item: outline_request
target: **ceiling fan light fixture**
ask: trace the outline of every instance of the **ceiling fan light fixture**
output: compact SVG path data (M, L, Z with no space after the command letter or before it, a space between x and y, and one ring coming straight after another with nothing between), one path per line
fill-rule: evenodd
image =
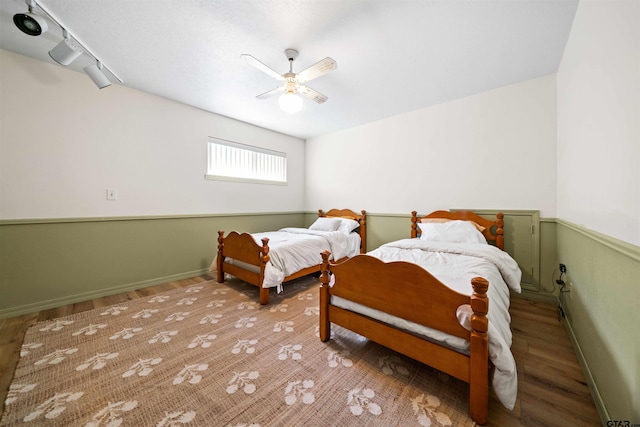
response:
M252 56L247 54L242 54L241 58L256 68L283 83L283 85L257 96L258 99L265 99L275 95L283 93L279 98L279 104L281 109L290 114L298 113L302 108L303 100L301 95L319 104L326 102L328 97L300 83L305 83L321 76L337 68L337 63L332 59L327 57L315 64L299 73L293 73L293 61L298 56L298 52L294 49L286 49L285 54L289 63L289 72L285 73L281 75Z
M294 114L298 112L302 109L303 99L292 92L287 92L279 97L279 100L278 100L280 108L285 112L290 114Z

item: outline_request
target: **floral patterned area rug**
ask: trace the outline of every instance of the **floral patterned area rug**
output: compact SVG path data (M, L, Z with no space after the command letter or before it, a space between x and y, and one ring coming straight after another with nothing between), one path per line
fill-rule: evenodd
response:
M36 324L27 331L15 375L9 391L0 425L121 426L407 426L475 426L468 414L468 385L334 325L332 338L327 344L320 341L318 331L318 281L310 276L287 284L282 294L272 292L270 304L260 307L256 288L233 278L222 285L212 281Z

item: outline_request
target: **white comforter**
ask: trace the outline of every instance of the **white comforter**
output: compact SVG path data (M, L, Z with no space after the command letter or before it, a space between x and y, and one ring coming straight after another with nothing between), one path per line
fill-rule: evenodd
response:
M278 291L282 290L281 285L285 277L303 269L317 265L322 262L321 253L326 250L330 251L333 259L339 259L347 256L351 257L359 253L360 239L359 234L354 232L349 234L337 231L319 231L302 228L284 228L278 231L251 234L260 246L263 237L269 237L270 261L266 266L263 287L278 287Z
M404 239L386 244L368 253L386 262L400 260L412 262L421 265L442 282L451 288L463 294L471 295L473 291L470 281L473 277L480 276L489 281L488 295L489 299L489 307L488 318L489 356L496 369L493 378L493 386L500 401L509 409L513 409L517 392L517 374L515 361L510 350L512 339L509 310L510 296L509 288L520 293L521 272L515 260L506 253L495 247L485 244L466 244L433 242L417 239ZM450 345L457 346L454 340L449 340L437 334L445 335L438 331L433 335L427 331L432 338L446 341Z

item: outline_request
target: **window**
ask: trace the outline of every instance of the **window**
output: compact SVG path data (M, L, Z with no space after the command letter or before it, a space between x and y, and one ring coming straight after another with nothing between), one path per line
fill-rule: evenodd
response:
M287 185L287 155L285 153L209 137L208 142L208 166L205 178L209 179L248 182L254 182L283 185Z

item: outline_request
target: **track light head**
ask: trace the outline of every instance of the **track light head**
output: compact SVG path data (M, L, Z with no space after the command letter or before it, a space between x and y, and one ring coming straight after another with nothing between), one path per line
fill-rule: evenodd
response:
M99 62L96 63L83 68L85 72L99 89L102 89L111 85L111 82L107 78L102 71L102 64Z
M48 24L44 18L30 13L19 13L14 15L13 19L14 23L20 30L26 34L33 36L38 36L46 32L48 28Z
M49 52L49 56L55 61L61 65L68 65L72 62L79 56L83 53L82 47L76 41L66 37L60 42Z
M38 36L46 32L48 28L48 25L46 19L40 16L33 14L32 12L36 5L35 0L26 0L25 2L28 6L28 13L19 13L14 15L13 18L14 23L23 33L33 36Z

